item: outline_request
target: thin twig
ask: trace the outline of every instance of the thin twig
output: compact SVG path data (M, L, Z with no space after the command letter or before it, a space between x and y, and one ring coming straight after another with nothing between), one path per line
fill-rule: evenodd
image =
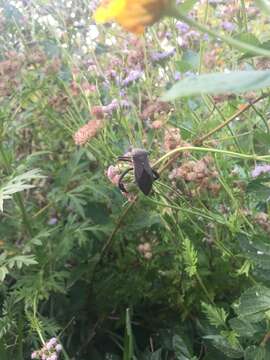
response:
M194 141L195 146L196 145L200 145L207 139L220 130L226 126L235 119L250 108L255 104L261 100L269 96L269 94L266 94L262 95L250 103L245 105L231 116L215 128L210 131L210 132L198 139Z

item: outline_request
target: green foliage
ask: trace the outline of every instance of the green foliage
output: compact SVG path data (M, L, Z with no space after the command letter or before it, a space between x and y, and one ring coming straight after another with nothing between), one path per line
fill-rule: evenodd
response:
M165 19L148 29L144 37L136 38L116 26L96 26L92 17L93 1L4 1L0 1L0 304L0 360L30 359L33 351L38 351L53 337L63 346L57 360L210 360L219 359L269 360L270 356L270 242L270 209L269 146L270 136L268 88L270 84L268 65L270 31L267 1L211 2L187 0L178 4L174 15L177 19ZM118 162L117 157L127 153L131 147L148 149L150 165L161 174L148 197L139 191L132 171L123 179L130 193L122 194L117 186L119 177L131 164ZM158 100L167 91L166 99L178 100L164 103Z
M202 303L202 306L203 310L207 317L209 322L212 326L226 328L226 320L228 316L228 315L223 308L218 308L212 305L204 303Z
M162 98L165 101L170 101L180 97L184 97L208 94L213 94L217 95L227 93L241 93L255 90L264 89L270 86L270 71L240 71L238 72L205 74L183 80L175 84Z
M189 277L191 277L195 275L197 271L197 267L196 266L198 261L197 257L197 253L193 245L189 239L185 237L183 245L184 248L183 255L185 266L185 270L187 273Z

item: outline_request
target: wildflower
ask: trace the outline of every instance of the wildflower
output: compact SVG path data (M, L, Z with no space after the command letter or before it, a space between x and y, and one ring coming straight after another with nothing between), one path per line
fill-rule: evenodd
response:
M158 62L162 60L166 59L174 55L175 53L175 48L172 49L167 51L161 52L154 52L151 54L151 58L153 62Z
M178 71L177 70L174 74L174 79L175 81L179 81L181 78L181 73Z
M62 348L63 347L59 344L58 343L57 339L54 337L47 341L41 349L37 351L34 351L31 355L31 359L51 360L58 360L59 353L61 352Z
M165 151L169 151L174 149L181 145L181 138L180 129L171 127L165 130L164 143L164 147Z
M143 74L141 70L131 70L130 72L124 80L123 78L122 84L123 86L127 86L132 83L141 78Z
M187 33L188 32L190 28L189 25L186 24L180 21L177 21L176 23L176 27L179 32L183 34L183 33Z
M103 106L93 106L92 111L92 115L97 119L102 120L104 117L104 113Z
M51 338L46 344L46 348L49 350L53 348L54 348L54 347L57 343L57 339L55 338Z
M152 247L150 243L149 242L145 242L147 243L141 244L137 247L138 251L142 254L145 259L150 260L152 257L153 256L152 251Z
M56 352L61 352L62 350L62 345L61 344L57 344L55 347Z
M266 165L267 164L263 165L257 165L253 170L251 174L253 178L260 176L261 174L270 173L270 165Z
M143 120L148 120L148 119L152 121L156 119L157 117L160 118L160 114L165 113L165 114L169 113L172 109L172 106L168 103L160 101L149 101L145 103L143 110L140 116Z
M112 184L117 185L118 185L118 183L120 176L120 172L118 168L112 165L107 169L107 173L106 174L108 178L112 183Z
M96 136L99 131L104 127L104 121L102 120L94 119L96 120L91 120L85 125L80 128L73 136L74 141L76 145L84 145L87 141Z
M270 220L269 216L265 213L263 212L259 212L259 213L255 215L255 223L257 223L265 232L270 233Z
M97 23L104 23L113 20L120 24L125 30L132 32L136 34L142 34L144 31L146 26L149 26L160 20L163 16L168 15L171 10L172 10L173 2L172 0L136 0L138 1L130 0L103 0L100 6L95 13L94 17Z
M228 21L225 21L221 23L222 27L225 31L229 31L230 32L234 31L236 27L235 24Z

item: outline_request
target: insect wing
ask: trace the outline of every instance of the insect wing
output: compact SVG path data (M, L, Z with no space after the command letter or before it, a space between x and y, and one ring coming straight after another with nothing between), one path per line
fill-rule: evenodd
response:
M148 195L150 192L152 187L153 181L153 177L146 171L144 169L140 177L141 178L136 179L138 185L141 191L146 195ZM135 173L136 175L136 172Z
M134 161L134 168L135 178L138 185L142 192L146 195L150 193L154 179L152 170L146 158L143 162L139 161Z

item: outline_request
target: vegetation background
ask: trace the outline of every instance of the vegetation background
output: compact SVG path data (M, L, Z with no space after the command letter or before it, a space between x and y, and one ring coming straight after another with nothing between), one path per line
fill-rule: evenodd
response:
M0 0L0 306L0 360L40 358L44 359L117 360L200 360L233 359L270 360L270 163L269 96L270 10L269 1L180 1L179 8L186 20L165 19L147 30L144 36L137 37L112 24L97 27L91 15L99 2L80 0L36 0L8 1ZM149 160L161 174L149 197L138 192L131 175L125 180L130 192L125 197L116 186L120 174L127 167L116 163L116 158L129 151L131 146L149 150ZM203 73L218 73L213 77L199 77Z

